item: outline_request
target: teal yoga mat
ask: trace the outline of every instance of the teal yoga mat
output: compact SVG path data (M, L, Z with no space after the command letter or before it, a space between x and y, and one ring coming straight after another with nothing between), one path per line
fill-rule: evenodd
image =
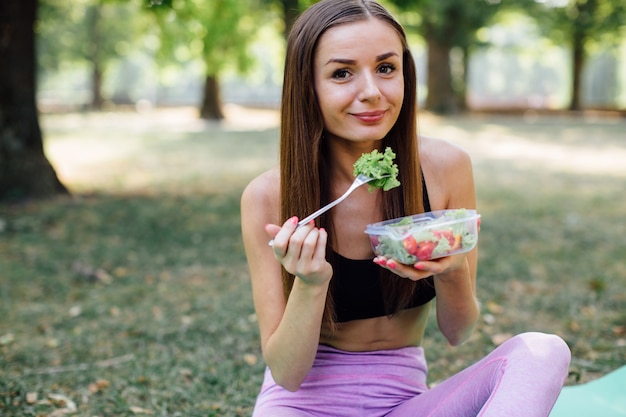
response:
M626 365L618 369L590 382L578 385L565 387L558 399L549 417L621 417L626 416Z

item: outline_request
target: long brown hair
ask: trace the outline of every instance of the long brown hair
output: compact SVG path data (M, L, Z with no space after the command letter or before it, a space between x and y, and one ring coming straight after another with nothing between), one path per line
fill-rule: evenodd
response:
M388 146L395 152L401 186L383 193L382 212L385 219L423 212L421 174L418 151L416 118L417 114L416 77L415 62L408 46L404 29L380 4L369 0L323 0L308 8L296 21L288 38L284 75L281 111L280 145L281 221L295 215L301 218L314 211L329 200L330 192L330 180L328 173L324 139L324 123L315 92L313 65L315 51L320 38L325 31L339 25L375 18L387 23L396 31L403 45L404 100L398 119L381 144L382 149ZM413 281L401 279L383 279L386 304L393 306L391 313L396 312L408 303L415 288ZM324 320L331 328L335 327L332 292L328 292ZM283 269L283 277L285 296L289 295L295 277ZM331 236L333 231L332 223L327 215L318 219L318 226L326 228Z

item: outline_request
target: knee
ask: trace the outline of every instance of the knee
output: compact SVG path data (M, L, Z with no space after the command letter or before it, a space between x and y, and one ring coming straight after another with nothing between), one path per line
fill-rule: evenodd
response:
M526 352L530 353L532 360L544 366L549 367L554 369L556 373L562 374L566 376L568 371L571 358L571 352L567 344L562 338L557 335L535 332L530 332L518 335L521 344L523 345Z

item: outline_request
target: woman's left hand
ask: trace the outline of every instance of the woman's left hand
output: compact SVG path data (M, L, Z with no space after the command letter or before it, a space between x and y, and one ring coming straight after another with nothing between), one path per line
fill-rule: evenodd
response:
M416 281L434 275L442 275L455 270L463 265L465 258L465 254L459 254L435 259L427 261L419 261L412 265L403 264L394 259L381 256L375 257L373 262L391 271L398 276Z

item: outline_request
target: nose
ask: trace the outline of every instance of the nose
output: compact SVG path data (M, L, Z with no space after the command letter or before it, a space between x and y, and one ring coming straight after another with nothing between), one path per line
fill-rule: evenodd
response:
M381 94L375 75L368 73L364 73L362 77L361 87L358 98L360 99L358 100L363 102L370 101L374 102L380 100Z

